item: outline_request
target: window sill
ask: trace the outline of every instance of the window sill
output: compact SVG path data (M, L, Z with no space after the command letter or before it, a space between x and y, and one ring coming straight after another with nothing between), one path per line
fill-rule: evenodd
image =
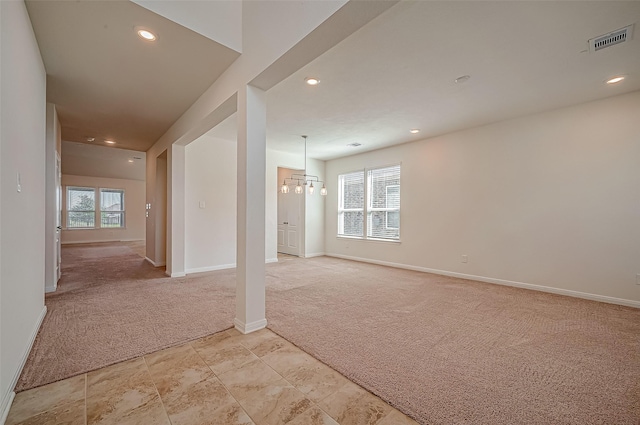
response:
M381 243L387 243L398 244L402 243L400 239L389 239L373 238L369 238L350 236L337 235L336 238L338 239L353 240L357 240L367 242L367 241Z

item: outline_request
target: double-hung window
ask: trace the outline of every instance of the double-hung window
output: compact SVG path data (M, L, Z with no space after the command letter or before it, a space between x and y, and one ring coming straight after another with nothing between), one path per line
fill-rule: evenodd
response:
M400 230L400 165L371 169L339 175L338 188L339 195L338 210L338 236L343 236L372 239L399 240Z
M399 239L400 221L400 165L396 166L367 170L368 199L367 206L367 237L379 239Z
M95 228L95 188L79 187L67 187L67 228Z
M100 189L101 227L125 227L124 190L116 189L103 189Z

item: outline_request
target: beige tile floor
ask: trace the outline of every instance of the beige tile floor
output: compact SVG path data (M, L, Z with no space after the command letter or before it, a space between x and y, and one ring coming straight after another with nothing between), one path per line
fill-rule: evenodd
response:
M246 336L233 329L188 343L17 394L5 424L71 425L116 424L120 425L163 424L181 425L212 424L218 425L237 424L274 425L278 424L305 425L403 425L416 423L381 400L272 332L265 329Z

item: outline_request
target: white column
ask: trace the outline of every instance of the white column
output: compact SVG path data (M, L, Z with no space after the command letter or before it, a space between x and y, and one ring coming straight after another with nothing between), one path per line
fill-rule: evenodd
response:
M245 86L238 93L237 188L237 296L235 326L239 331L246 334L266 327L265 308L265 204L266 150L266 92L251 86Z
M167 245L166 274L172 277L180 277L185 276L185 160L185 147L174 143L167 151L167 222Z

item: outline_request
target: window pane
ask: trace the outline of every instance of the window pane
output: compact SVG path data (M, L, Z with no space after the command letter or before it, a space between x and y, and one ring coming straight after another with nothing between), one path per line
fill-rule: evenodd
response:
M124 227L124 212L101 212L101 227Z
M124 190L105 189L101 189L101 211L124 211Z
M67 228L91 228L95 227L95 191L93 188L71 187L67 187Z
M364 172L358 172L339 176L341 177L342 195L342 208L345 209L364 208Z
M95 212L85 212L69 211L68 213L67 228L91 228L95 227Z
M400 217L399 211L394 211L396 212L387 212L386 215L386 221L387 219L386 225L387 229L398 229L399 231L399 215Z
M367 178L368 188L367 236L372 238L395 239L399 239L400 217L400 165L384 168L369 170Z
M361 211L354 212L353 210L348 212L343 212L341 217L342 225L342 230L341 235L350 236L363 236L363 225L364 213Z
M116 189L100 189L101 227L125 227L124 199L124 190Z

